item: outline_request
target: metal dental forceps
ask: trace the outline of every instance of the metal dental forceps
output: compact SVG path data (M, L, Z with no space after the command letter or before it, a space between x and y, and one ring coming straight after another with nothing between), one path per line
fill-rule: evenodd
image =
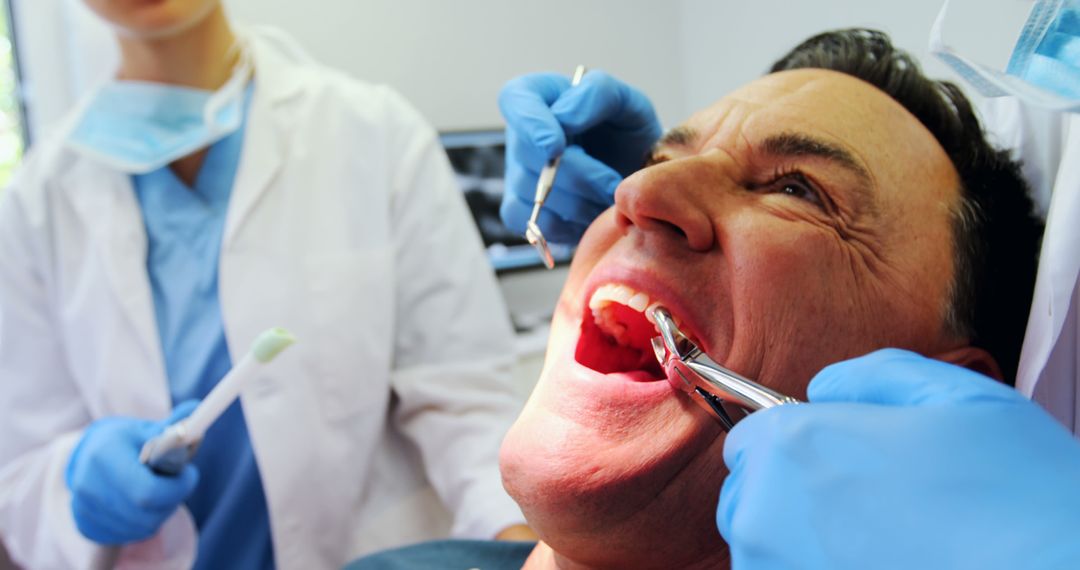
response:
M554 268L554 260L547 242L540 229L537 222L541 209L551 190L556 176L561 159L561 154L549 160L541 171L536 188L534 200L534 206L526 226L526 232L525 236L529 243L534 246L540 255L545 265L548 269ZM578 85L586 71L585 66L579 65L575 70L571 82L571 87Z
M801 403L796 399L779 393L740 375L715 362L677 328L667 309L658 306L654 312L655 322L662 336L652 338L652 346L657 359L663 367L669 382L673 387L689 394L693 400L713 415L728 432L740 420L754 411L779 405Z

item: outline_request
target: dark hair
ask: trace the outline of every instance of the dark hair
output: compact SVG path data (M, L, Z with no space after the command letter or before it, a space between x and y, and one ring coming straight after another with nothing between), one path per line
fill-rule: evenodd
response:
M996 359L1007 382L1014 383L1034 286L1043 223L1033 214L1033 205L1018 162L1013 160L1007 151L994 148L987 141L969 101L954 83L927 79L909 54L894 47L885 33L866 29L848 29L824 33L806 40L771 66L770 72L803 68L819 68L841 72L870 83L900 103L932 133L950 158L960 177L960 200L952 212L955 275L944 317L948 332L986 350Z

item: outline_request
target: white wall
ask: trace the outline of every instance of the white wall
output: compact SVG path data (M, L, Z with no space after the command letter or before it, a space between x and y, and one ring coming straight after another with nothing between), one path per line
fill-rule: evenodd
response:
M848 27L870 27L887 31L896 45L917 56L928 75L938 78L955 78L950 69L928 52L930 29L944 0L907 0L903 2L869 2L865 0L756 0L752 2L706 0L682 0L682 54L684 66L684 106L688 109L699 109L751 79L764 73L773 62L804 39L824 30ZM955 46L970 54L978 54L988 63L1003 63L1015 39L1009 36L1009 25L1026 14L1031 1L1005 0L952 0L945 37ZM995 18L986 18L987 10L994 10ZM1003 18L1003 12L1009 12L1010 19Z
M678 44L669 40L677 36L679 14L663 3L645 0L547 0L543 2L496 0L363 0L359 1L227 0L227 5L236 20L269 23L287 29L323 61L366 79L394 85L440 129L475 128L502 124L496 108L497 91L507 79L528 71L554 71L569 74L578 63L607 70L646 86L659 105L671 109L681 104L681 61Z
M498 0L304 0L223 0L234 21L275 25L290 33L317 58L367 81L388 83L403 93L437 128L445 130L498 127L502 124L496 105L497 91L507 79L525 72L545 70L569 74L578 63L607 70L642 87L654 99L666 124L682 116L682 61L677 40L680 14L665 4L643 0L551 0L541 3ZM36 86L30 99L32 127L51 126L78 96L115 66L115 51L108 28L91 16L80 0L13 0L22 35L19 42L30 84Z
M827 29L857 25L881 28L891 33L896 43L921 57L931 75L948 75L946 68L926 52L929 30L942 0L911 0L891 3L857 0L675 0L667 2L640 0L549 0L540 3L511 0L223 0L236 21L277 25L295 36L317 58L361 78L394 85L440 129L490 128L502 124L495 103L498 90L509 77L541 69L569 73L578 62L611 71L650 94L665 126L671 126L741 84L763 73L771 62L807 36ZM37 132L56 121L77 97L116 65L110 31L87 11L80 0L13 0L29 97L30 125ZM1023 16L1032 0L952 0L957 25L950 26L950 39L971 52L989 53L996 63L1005 58L1013 40L1000 30L1002 23Z
M64 8L61 3L50 0L39 1L12 0L11 5L14 17L17 56L20 60L22 75L21 89L26 106L28 124L32 133L36 136L38 129L52 121L60 113L70 105L72 94L70 79L70 55L66 32Z

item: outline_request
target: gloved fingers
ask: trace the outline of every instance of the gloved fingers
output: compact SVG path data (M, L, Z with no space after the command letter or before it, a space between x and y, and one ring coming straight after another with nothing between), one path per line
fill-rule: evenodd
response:
M614 190L623 177L602 159L590 155L580 146L572 145L564 150L555 183L569 188L578 194L606 208L614 202ZM536 183L541 171L549 162L548 157L522 141L520 136L508 128L506 148L506 176L508 180L507 191L530 201L534 198ZM636 165L640 166L642 157L638 156L631 161ZM563 182L568 179L573 179L569 185Z
M189 417L198 406L201 400L195 399L190 399L177 404L166 419L151 424L146 436L146 441L162 433L167 427Z
M578 149L578 153L568 151L568 160L560 167L553 185L544 203L544 208L556 214L562 219L588 226L597 215L613 205L612 196L621 179L614 171L599 165L604 170L581 171L575 163L577 157L593 162ZM522 187L530 185L535 187L539 174L527 169L514 167L508 169L506 176L507 183ZM512 192L519 200L532 205L535 192L527 194L520 192Z
M160 525L194 489L198 481L198 470L193 466L188 466L176 477L164 477L155 474L138 460L140 448L146 440L160 432L165 423L129 418L105 418L95 422L88 427L72 454L65 475L71 494L72 514L81 532L93 540L107 544L125 543L143 539L153 534ZM186 416L194 406L189 403L177 407L173 415L177 419Z
M745 463L741 461L741 455L733 455L730 462L725 451L725 460L729 469L729 474L725 479L722 486L716 516L716 522L719 532L725 539L731 541L733 534L733 521L739 506L739 501L744 483Z
M112 489L121 487L124 483L122 474L139 467L138 456L141 444L154 429L152 422L127 418L107 418L96 421L87 428L71 455L65 474L67 486L74 494L92 494L103 489Z
M164 476L156 474L139 460L139 446L133 445L96 453L85 458L86 465L80 476L74 479L73 494L86 497L98 503L109 504L119 501L138 509L172 508L184 500L198 483L198 470L194 465L188 465L176 476Z
M537 220L547 241L553 244L574 245L578 243L585 232L588 228L588 224L583 224L564 219L555 212L545 208L541 210Z
M166 425L175 423L189 416L196 409L200 402L198 399L190 399L182 402L174 407L169 417L165 421Z
M88 497L72 497L72 512L79 531L87 538L101 544L112 545L126 544L148 538L156 532L160 525L175 509L161 509L141 510L115 502L104 502Z
M564 244L575 244L580 236L596 217L600 215L607 207L575 196L568 195L569 191L557 185L551 191L541 210L537 222L547 241ZM524 199L517 195L504 195L500 214L507 226L521 235L525 234L526 225L533 208L533 201ZM561 231L561 226L573 226L573 231L566 233ZM513 176L508 176L508 182L513 180ZM570 237L574 241L565 241Z
M722 486L716 514L716 523L719 531L728 543L734 557L746 564L747 556L756 560L756 554L767 554L766 558L777 562L763 565L754 562L750 567L788 568L799 567L799 563L788 559L785 553L769 553L778 542L785 542L779 522L801 517L805 489L818 478L832 476L832 471L826 469L825 476L803 470L806 460L815 465L822 459L816 450L805 452L807 427L814 419L818 410L811 406L780 406L757 412L740 421L728 434L724 446L724 459L730 471ZM812 562L808 567L828 567Z
M72 514L78 529L83 536L90 540L103 545L117 545L127 543L131 528L123 522L115 520L111 513L106 513L95 505L90 505L86 499L81 497L73 497L71 503Z
M144 472L139 478L133 478L129 487L128 495L133 505L141 509L152 511L165 509L170 512L186 499L193 491L198 484L199 476L198 468L191 464L187 464L180 473L174 476L156 474L149 467L141 466Z
M508 127L507 132L505 172L504 179L505 184L504 201L507 195L511 195L521 201L527 202L531 205L535 197L536 185L541 171L549 161L546 155L527 144ZM503 219L507 227L520 234L524 234L527 216L520 221L520 227L513 225L511 221Z
M145 538L153 534L162 521L172 514L191 493L198 483L199 475L196 466L188 465L175 477L154 474L148 467L140 464L132 469L126 469L118 480L110 482L101 481L98 486L72 495L73 514L83 531L88 537L100 542L129 542ZM111 541L103 540L111 536Z
M531 214L532 205L530 201L524 200L515 193L508 191L504 193L500 207L500 217L504 225L513 233L520 236L524 236L528 220ZM508 186L510 181L508 174L507 179Z
M95 436L90 435L101 428L100 420L87 427L69 456L67 465L65 469L65 483L68 489L75 493L76 487L81 481L86 468L83 458L88 454L93 455L93 450L86 453L87 448L96 447Z
M603 210L614 204L614 193L622 178L616 171L587 154L580 146L569 146L563 155L555 177L552 190L545 203L549 202L556 195L571 201L586 201ZM508 192L531 204L535 198L536 186L543 167L543 163L532 163L522 160L514 160L507 163L505 176ZM573 220L586 223L591 222L591 218L574 217ZM562 215L569 218L570 214L568 209L560 207L559 212L566 211Z
M541 210L537 222L546 241L555 244L576 244L587 228L588 224L579 223L572 220L563 219L545 205ZM507 192L500 207L500 215L506 226L520 235L524 235L526 225L531 213L533 205L531 200L525 201Z
M536 179L540 171L549 161L548 155L532 146L517 133L508 127L506 133L505 163L507 172L517 169L522 169L528 172L533 179L531 183L509 189L531 200L534 196Z
M768 449L776 442L778 437L783 437L781 431L788 428L796 422L789 419L792 415L798 415L798 405L786 405L760 410L751 414L738 422L726 436L723 451L723 456L726 466L734 473L745 461L744 454L750 453L755 449Z
M500 91L498 102L500 110L507 124L508 149L511 145L509 141L511 133L519 138L518 144L527 146L542 156L545 161L561 153L565 147L566 141L563 127L552 113L550 107L570 85L570 78L552 73L541 73L521 76L509 81Z
M601 212L614 204L614 193L623 178L615 170L589 155L584 149L576 145L570 145L563 155L554 186L565 191L561 194L568 196L576 196L600 208ZM574 219L580 221L586 220L579 217Z
M581 133L603 123L621 130L655 133L654 139L659 136L659 121L651 101L641 92L601 70L590 70L576 87L563 90L550 106L550 111L567 132L572 135Z
M830 365L817 374L808 386L808 398L810 402L845 402L887 405L921 405L979 400L1024 401L1015 390L971 370L921 356L915 353L898 349L882 349L861 357Z
M538 223L546 239L552 243L569 244L576 244L591 222L605 211L607 207L569 195L568 192L557 186L552 191L540 212ZM572 237L573 241L566 240Z
M607 194L612 194L620 179L616 172L589 158L580 148L569 147L555 178L555 183L545 202L538 222L547 240L556 243L576 243L580 236L596 217L610 206L613 200ZM519 162L510 161L507 165L505 177L506 190L504 194L500 215L508 229L524 236L527 222L532 210L536 186L540 173ZM567 231L562 231L562 226L573 226Z

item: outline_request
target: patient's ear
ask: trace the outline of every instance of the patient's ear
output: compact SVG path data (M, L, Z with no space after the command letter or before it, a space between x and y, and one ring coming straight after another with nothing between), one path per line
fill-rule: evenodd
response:
M932 358L967 368L1000 381L1004 381L1003 375L995 359L986 351L980 348L971 346L965 346L940 353L931 356Z

